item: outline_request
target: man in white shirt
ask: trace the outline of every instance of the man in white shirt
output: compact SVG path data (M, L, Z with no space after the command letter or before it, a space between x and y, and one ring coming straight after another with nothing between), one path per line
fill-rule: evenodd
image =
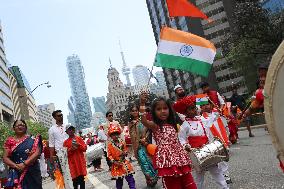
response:
M104 127L101 125L99 128L97 135L99 142L103 143L104 145L104 155L106 159L107 163L109 167L110 169L111 167L111 163L107 156L106 146L106 142L108 138L106 134L105 135Z
M65 133L66 127L63 123L63 115L61 110L57 110L53 112L52 115L56 122L56 124L52 126L49 130L49 146L51 161L52 162L54 163L56 152L56 150L63 148L63 143L68 137L69 136Z

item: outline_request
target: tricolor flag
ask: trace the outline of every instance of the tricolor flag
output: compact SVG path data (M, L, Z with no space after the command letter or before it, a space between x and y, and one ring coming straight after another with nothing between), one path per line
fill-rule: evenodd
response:
M198 74L207 77L212 66L216 52L216 49L213 44L209 41L199 36L193 34L178 30L166 27L163 27L160 34L160 39L156 56L156 60L154 65L160 67L169 68L186 71Z
M196 97L196 105L203 105L208 104L208 96L205 94L199 94L195 95Z

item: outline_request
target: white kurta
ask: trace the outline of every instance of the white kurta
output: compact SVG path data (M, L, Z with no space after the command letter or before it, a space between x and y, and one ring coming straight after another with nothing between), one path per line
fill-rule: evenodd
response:
M212 124L209 122L213 122L215 121L211 119L215 117L210 117L208 118L201 118L203 119L198 118L197 120L192 120L184 121L181 127L179 134L179 139L181 144L184 145L188 144L188 137L193 136L207 136L209 141L213 140L213 136L208 125L208 124ZM212 176L212 177L216 182L220 188L227 189L229 189L228 188L224 175L223 176L224 171L217 165L209 168L208 167L208 171ZM197 172L195 170L194 178L195 176L195 181L198 187L198 189L203 189L204 187L204 181L205 171Z
M180 143L183 145L188 144L188 137L193 136L201 136L210 135L211 132L210 131L208 128L204 128L204 130L202 126L201 120L197 119L198 120L190 120L184 121L182 125L178 136L179 136ZM205 133L204 131L205 129Z

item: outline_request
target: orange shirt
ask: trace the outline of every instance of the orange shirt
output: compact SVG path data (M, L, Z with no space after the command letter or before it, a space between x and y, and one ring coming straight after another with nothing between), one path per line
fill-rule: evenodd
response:
M122 157L122 152L127 153L127 149L126 145L124 141L120 139L118 144L115 145L114 142L113 143L111 139L108 143L108 157L111 161L115 161L119 163L120 164L112 164L111 171L111 176L116 179L120 177L123 177L134 173L133 167L132 166L129 161Z
M72 179L74 179L79 176L83 176L87 175L86 165L86 161L84 156L84 152L87 150L87 146L81 137L77 136L75 136L76 142L77 140L78 147L76 150L72 150L71 148L72 146L72 142L73 138L69 138L66 140L64 142L63 146L66 147L67 147L68 153L68 162L71 175Z

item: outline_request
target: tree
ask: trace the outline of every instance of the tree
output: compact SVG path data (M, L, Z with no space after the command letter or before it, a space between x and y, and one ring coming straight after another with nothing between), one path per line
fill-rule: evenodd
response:
M36 122L35 122L28 120L27 122L28 130L28 134L34 136L41 135L44 140L48 139L48 128L44 127L42 123ZM10 136L14 136L14 131L11 124L10 124L6 122L0 122L0 134L1 132L0 141L0 159L3 155L3 147L6 139Z
M34 122L30 120L27 121L28 129L28 133L33 136L41 135L43 140L47 140L48 138L48 128L43 125L43 124L38 122Z
M9 136L13 136L14 134L14 132L11 125L8 124L10 123L4 122L0 122L0 134L1 132L0 141L0 160L3 156L3 150L5 149L3 149L5 141Z
M282 42L284 34L284 21L282 13L277 13L277 15L273 15L267 10L263 9L260 1L248 0L237 1L234 12L232 28L230 34L227 35L227 45L224 51L225 59L231 64L233 68L239 71L243 74L249 92L254 91L256 87L257 73L256 67L261 64L268 64L272 56L279 45Z

